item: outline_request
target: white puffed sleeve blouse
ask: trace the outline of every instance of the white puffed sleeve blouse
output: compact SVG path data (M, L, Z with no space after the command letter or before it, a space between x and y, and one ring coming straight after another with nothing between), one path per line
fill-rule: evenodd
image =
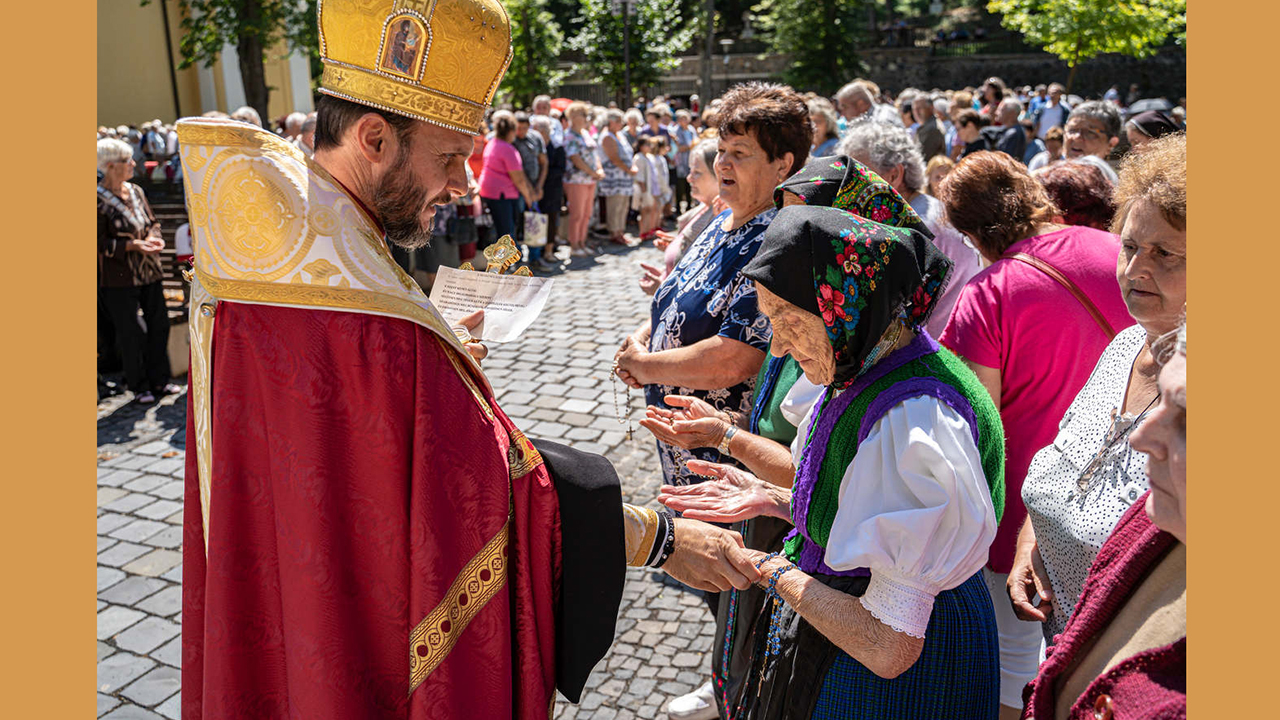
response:
M936 594L959 586L984 567L998 526L989 488L970 426L957 412L935 398L922 395L897 404L875 423L843 477L839 491L839 502L825 554L826 565L839 572L862 567L871 569L870 583L860 601L873 616L896 631L924 638ZM812 408L801 424L791 449L798 468L813 416Z

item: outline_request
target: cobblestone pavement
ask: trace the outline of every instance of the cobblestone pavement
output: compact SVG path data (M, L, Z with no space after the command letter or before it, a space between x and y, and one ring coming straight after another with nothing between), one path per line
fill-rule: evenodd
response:
M100 403L98 429L97 602L98 716L113 720L179 718L181 591L181 538L186 394L143 408L122 395ZM661 253L649 245L631 250L616 248L594 259L576 259L570 271L557 275L549 304L533 327L517 342L493 347L484 365L504 410L528 436L557 439L610 458L620 472L625 500L652 505L662 478L652 437L639 426L630 442L616 416L613 385L608 374L616 347L648 314L648 299L637 289L638 261L661 265ZM565 720L655 718L668 698L691 691L709 677L713 626L701 596L658 572L630 568L613 649L597 666L578 707L558 698L554 716ZM631 394L632 417L643 416L641 398Z

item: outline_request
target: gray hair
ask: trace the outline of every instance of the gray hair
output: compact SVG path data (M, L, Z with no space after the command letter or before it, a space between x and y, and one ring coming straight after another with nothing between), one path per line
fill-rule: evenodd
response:
M685 119L692 119L691 113L687 110L682 108L676 111L675 116L676 120Z
M108 163L117 162L126 162L133 157L133 149L127 142L114 138L104 138L97 141L97 164L98 170L105 172Z
M263 127L261 118L257 110L249 106L243 106L231 113L231 119L255 125L259 127Z
M305 134L306 133L315 131L317 126L318 118L317 113L313 112L306 116L302 124L300 132Z
M1122 125L1121 115L1115 105L1109 102L1093 100L1082 103L1072 110L1068 118L1081 117L1097 121L1102 125L1108 137L1119 137Z
M845 85L837 92L835 96L837 100L860 98L864 99L870 103L874 103L874 99L868 87L863 83L859 81L854 81Z
M944 114L945 115L949 113L951 104L946 98L938 98L933 101L933 107L935 112Z
M715 160L718 153L719 143L718 138L710 138L699 141L692 149L690 157L697 156L701 156L707 168L714 174L715 170Z
M610 108L605 113L605 117L606 123L622 123L624 118L624 114L621 110L614 108Z
M894 166L901 165L904 171L903 183L910 190L918 192L923 189L925 182L925 167L920 147L904 128L881 123L858 123L849 128L843 140L839 143L837 153L858 159L882 176Z
M627 110L624 115L624 119L628 122L633 120L638 124L644 124L644 116L639 109L634 107Z
M548 116L542 115L535 115L530 118L530 127L536 131L549 136L552 131L552 121Z
M300 131L307 119L307 115L300 112L294 112L287 115L285 122L286 128L294 128Z
M807 103L809 112L811 116L819 116L824 119L826 127L826 136L823 140L833 137L839 137L838 122L835 109L830 102L822 98L812 99Z
M544 95L537 95L533 100L531 104L531 108L535 108L544 103L550 104L552 98L548 95L542 94Z

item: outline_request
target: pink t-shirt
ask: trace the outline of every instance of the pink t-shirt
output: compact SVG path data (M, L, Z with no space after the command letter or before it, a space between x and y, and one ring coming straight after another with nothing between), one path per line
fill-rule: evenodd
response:
M1066 289L1042 271L1018 260L1002 259L977 274L963 288L939 342L963 358L1001 371L1001 413L1006 439L1006 505L999 529L991 548L989 565L995 572L1007 573L1010 569L1018 532L1026 516L1020 490L1034 453L1052 442L1066 410L1087 379L1110 340L1082 304ZM1006 253L1023 252L1043 260L1067 276L1091 300L1117 333L1134 324L1124 304L1115 275L1120 242L1112 233L1085 227L1071 227L1014 243Z
M479 181L479 194L481 198L496 199L511 199L519 197L519 192L509 174L512 170L523 172L523 166L519 153L512 144L495 137L486 144L483 155L484 164Z

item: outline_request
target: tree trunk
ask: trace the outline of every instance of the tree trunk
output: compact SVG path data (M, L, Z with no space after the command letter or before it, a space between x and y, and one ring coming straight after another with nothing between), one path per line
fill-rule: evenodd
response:
M265 81L264 50L260 37L256 33L248 32L240 35L237 45L239 67L246 98L246 104L258 111L265 127L270 125L269 108L269 89ZM242 26L254 27L259 23L260 9L258 0L245 0L242 5Z

